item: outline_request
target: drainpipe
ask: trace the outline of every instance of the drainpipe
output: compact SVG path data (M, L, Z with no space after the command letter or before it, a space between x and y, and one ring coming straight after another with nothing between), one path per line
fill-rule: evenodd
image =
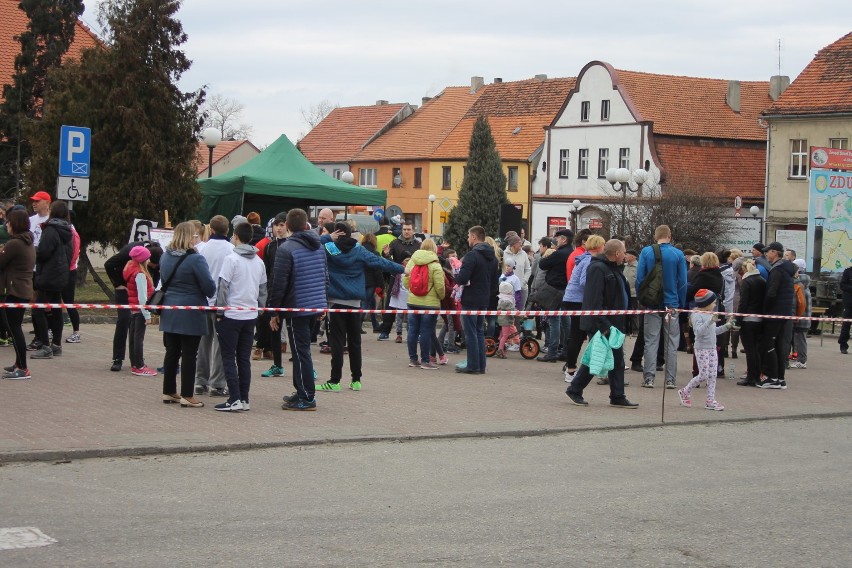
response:
M764 198L764 221L761 226L760 242L764 242L765 238L764 234L767 229L767 220L769 208L769 186L770 164L771 140L771 128L769 123L762 118L758 118L758 124L767 131L767 136L766 156L765 175Z

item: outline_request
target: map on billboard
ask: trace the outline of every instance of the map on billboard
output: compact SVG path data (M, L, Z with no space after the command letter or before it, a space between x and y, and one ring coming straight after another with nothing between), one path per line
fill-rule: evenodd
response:
M845 172L820 169L812 169L810 175L808 234L808 266L813 270L814 233L818 222L822 222L823 230L822 262L819 268L820 272L839 272L852 265L852 172Z

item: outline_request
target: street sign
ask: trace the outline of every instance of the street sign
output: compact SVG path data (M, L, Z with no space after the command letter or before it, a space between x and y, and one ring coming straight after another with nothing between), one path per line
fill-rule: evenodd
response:
M378 222L382 222L381 221L384 215L384 210L378 207L374 210L373 214L373 218Z
M78 177L66 177L60 176L57 181L57 199L63 200L80 201L88 202L89 188L89 179Z
M59 175L68 177L73 176L79 178L89 178L90 172L91 132L90 128L64 125L61 127L59 165Z

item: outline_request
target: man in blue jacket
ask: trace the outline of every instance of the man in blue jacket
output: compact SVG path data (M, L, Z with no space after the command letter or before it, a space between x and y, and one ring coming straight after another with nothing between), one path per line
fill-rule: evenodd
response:
M492 288L498 277L497 259L493 248L485 242L485 229L480 226L473 226L468 233L468 244L471 250L462 258L462 266L456 278L456 282L464 286L461 297L461 306L463 310L487 310L490 304ZM461 315L465 337L467 356L466 364L457 366L456 372L471 374L480 374L485 372L486 358L485 346L484 315Z
M285 222L291 235L276 252L273 283L269 303L270 307L297 308L301 311L285 312L286 324L293 357L293 384L296 392L284 398L283 410L316 411L314 370L310 350L310 340L313 317L327 309L326 287L328 278L327 273L326 254L316 233L308 229L307 215L304 210L296 208L289 211ZM274 332L279 330L279 315L270 317L270 327Z
M328 286L328 302L331 308L358 310L365 295L365 274L367 270L377 268L392 274L398 274L404 271L403 265L384 259L361 246L351 235L351 227L347 222L337 222L333 235L325 235L321 237L327 257L329 281ZM343 365L344 345L348 345L351 379L350 390L361 391L362 364L361 349L361 314L357 312L332 312L328 314L329 332L329 343L331 350L331 373L330 380L316 387L318 391L339 392Z
M665 388L676 389L677 359L677 349L680 337L680 328L677 313L670 318L665 330L663 326L665 315L660 313L645 314L643 330L645 342L643 365L643 387L653 388L655 379L657 352L663 334L667 343L665 350L665 371L666 375ZM686 306L687 278L687 268L683 253L671 244L672 237L670 228L666 225L661 225L655 228L655 240L660 247L664 290L662 305L645 305L644 308L663 311L672 308L678 309ZM640 253L635 286L638 292L645 278L649 275L655 264L655 257L653 246L645 246Z

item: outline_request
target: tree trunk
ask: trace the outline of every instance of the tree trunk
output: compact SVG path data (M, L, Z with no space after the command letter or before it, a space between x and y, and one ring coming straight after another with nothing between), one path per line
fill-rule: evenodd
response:
M81 247L80 260L80 264L85 268L83 269L90 273L95 281L110 300L111 304L115 302L115 295L111 286L107 285L97 272L93 267L85 249Z

